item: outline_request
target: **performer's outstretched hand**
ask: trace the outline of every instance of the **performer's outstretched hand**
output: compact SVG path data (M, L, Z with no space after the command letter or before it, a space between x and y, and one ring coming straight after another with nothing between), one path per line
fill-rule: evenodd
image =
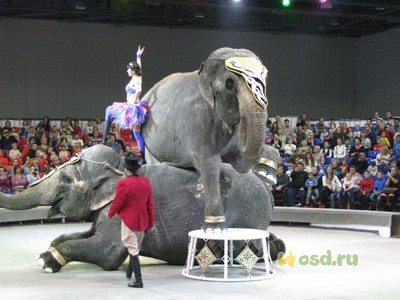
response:
M143 51L144 53L145 47L141 47L140 45L138 46L137 55L142 55Z

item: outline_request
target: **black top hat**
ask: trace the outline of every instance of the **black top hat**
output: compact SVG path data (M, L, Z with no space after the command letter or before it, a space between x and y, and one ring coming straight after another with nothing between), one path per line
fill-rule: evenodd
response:
M140 168L141 167L138 162L139 162L138 157L136 156L126 156L123 165L125 168L132 172L134 172Z

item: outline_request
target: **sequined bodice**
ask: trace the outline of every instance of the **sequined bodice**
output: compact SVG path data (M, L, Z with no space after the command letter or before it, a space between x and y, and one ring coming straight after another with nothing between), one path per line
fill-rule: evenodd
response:
M136 89L131 87L129 84L128 84L125 89L126 89L126 93L127 101L129 104L133 104L132 100L130 101L129 99L133 99L135 98L130 96L133 95L136 93ZM132 103L130 103L131 101Z

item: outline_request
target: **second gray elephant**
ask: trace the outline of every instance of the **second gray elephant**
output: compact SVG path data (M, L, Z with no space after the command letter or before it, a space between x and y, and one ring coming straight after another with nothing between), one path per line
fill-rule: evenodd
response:
M201 65L200 70L189 73L179 73L173 74L163 79L152 88L143 97L149 104L151 108L150 117L142 127L143 136L146 142L146 159L151 162L163 162L174 166L186 168L191 167L196 169L202 177L205 193L205 209L203 229L217 231L229 225L221 198L219 179L221 160L232 165L236 171L246 173L257 163L264 144L267 100L265 95L266 89L267 70L257 56L252 52L246 49L221 48L211 53L207 59Z

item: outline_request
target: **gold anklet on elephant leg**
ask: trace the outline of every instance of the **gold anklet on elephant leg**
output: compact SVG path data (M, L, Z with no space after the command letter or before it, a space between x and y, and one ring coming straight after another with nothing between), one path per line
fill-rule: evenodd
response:
M263 164L273 168L275 170L277 170L277 163L274 161L270 159L264 158L260 158L258 162L259 164Z
M226 221L226 220L225 216L205 216L204 221L206 223L222 223Z
M57 262L61 265L63 266L67 264L67 262L66 260L55 247L51 246L48 250L52 255Z

